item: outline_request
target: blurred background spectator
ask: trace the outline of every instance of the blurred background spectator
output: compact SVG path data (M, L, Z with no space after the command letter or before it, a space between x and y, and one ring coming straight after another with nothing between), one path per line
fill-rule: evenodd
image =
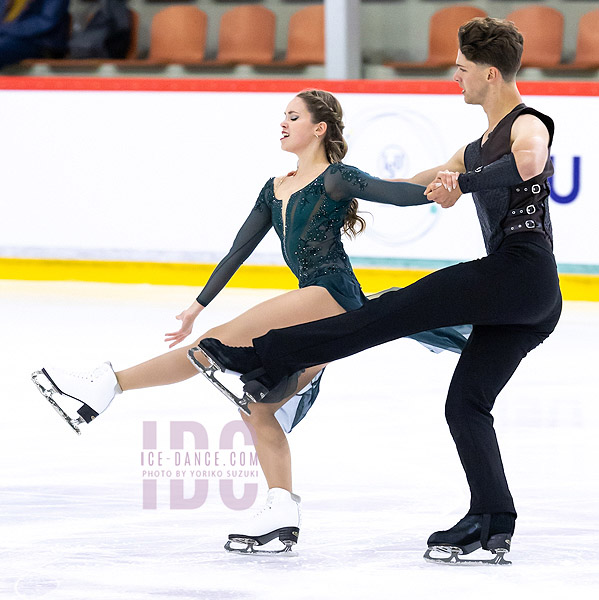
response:
M67 52L70 26L69 5L69 0L0 0L0 68L20 61L27 58L61 58Z

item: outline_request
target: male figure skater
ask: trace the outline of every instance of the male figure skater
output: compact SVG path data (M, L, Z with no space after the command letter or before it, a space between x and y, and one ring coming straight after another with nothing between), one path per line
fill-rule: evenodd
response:
M455 369L446 401L446 417L472 492L468 514L450 529L431 534L425 558L434 559L430 552L439 548L451 554L441 562L467 562L459 557L481 547L497 555L487 562L501 563L510 547L517 514L504 472L491 413L496 398L526 354L552 334L561 313L561 295L554 256L548 205L550 191L547 182L553 171L549 156L554 127L552 119L523 104L515 82L523 47L523 37L511 22L490 18L477 18L463 25L458 32L459 49L454 80L461 86L466 103L480 105L488 117L488 127L481 138L460 149L446 164L418 174L409 181L427 185L426 195L443 207L452 207L463 193L472 193L487 251L484 258L443 268L407 287L372 300L356 311L298 326L273 331L252 341L254 348L230 348L213 339L204 340L200 346L219 367L244 373L247 393L256 401L278 401L277 395L294 381L293 374L310 366L323 364L413 333L439 327L472 323L473 331Z

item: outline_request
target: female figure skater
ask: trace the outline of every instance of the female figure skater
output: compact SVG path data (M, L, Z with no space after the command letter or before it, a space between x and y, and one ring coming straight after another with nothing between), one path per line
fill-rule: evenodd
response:
M366 301L341 242L342 233L354 235L364 228L364 220L357 215L357 197L372 201L404 206L427 204L424 187L408 183L383 181L340 162L348 150L343 135L342 109L335 97L326 91L308 90L300 93L288 104L282 124L281 148L298 156L297 170L285 176L269 179L261 191L255 205L237 235L230 251L217 266L197 299L177 317L181 322L180 330L165 335L172 348L190 335L195 320L221 290L273 226L280 237L284 259L298 279L300 288L259 304L231 321L208 331L189 346L176 349L136 366L114 373L109 362L89 375L76 375L50 368L43 369L32 376L39 388L53 402L63 394L82 402L78 420L62 415L74 427L84 421L89 423L109 406L116 393L183 381L197 374L198 370L188 359L188 351L206 337L217 337L232 346L244 346L271 329L317 320L360 308ZM303 418L316 398L323 365L305 370L292 394L279 403L254 405L249 416L242 414L243 419L249 424L258 457L269 487L267 506L240 534L229 535L230 541L242 539L249 549L278 537L288 550L296 541L299 530L299 497L292 493L290 450L283 429L288 432ZM425 333L418 339L427 345L459 352L466 341L456 329L447 329ZM206 357L197 352L196 359L209 367Z

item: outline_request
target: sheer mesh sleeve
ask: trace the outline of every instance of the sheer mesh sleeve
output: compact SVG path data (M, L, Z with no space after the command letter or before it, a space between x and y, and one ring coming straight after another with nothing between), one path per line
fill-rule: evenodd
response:
M251 254L272 226L271 210L266 200L266 192L268 184L266 184L262 190L253 209L240 229L229 252L217 265L197 299L202 306L207 306L225 286L238 269Z
M354 167L339 163L331 166L325 174L324 183L326 191L330 198L337 201L349 198L357 198L375 202L400 206L413 206L431 203L424 194L425 186L404 182L391 182L374 177Z

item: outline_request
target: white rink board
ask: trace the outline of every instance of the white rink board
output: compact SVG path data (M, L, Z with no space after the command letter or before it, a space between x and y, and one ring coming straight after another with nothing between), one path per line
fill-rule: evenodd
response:
M279 150L280 122L291 93L207 92L0 91L0 114L3 214L0 224L0 252L5 256L73 257L216 261L227 251L266 179L294 169L294 157ZM337 93L345 109L346 134L351 149L345 161L380 177L405 177L444 161L460 147L479 136L487 125L482 109L465 105L460 95ZM594 230L599 218L593 175L599 152L590 132L599 131L599 101L597 97L536 96L524 97L525 102L552 116L557 124L553 153L556 166L555 191L564 197L572 191L574 157L580 160L579 194L567 205L551 201L558 263L599 266L599 242ZM431 206L401 209L362 202L362 210L369 212L367 233L346 246L352 257L458 260L479 257L484 251L475 212L469 197L464 197L454 209L444 211ZM250 260L255 263L282 264L277 238L271 232Z

